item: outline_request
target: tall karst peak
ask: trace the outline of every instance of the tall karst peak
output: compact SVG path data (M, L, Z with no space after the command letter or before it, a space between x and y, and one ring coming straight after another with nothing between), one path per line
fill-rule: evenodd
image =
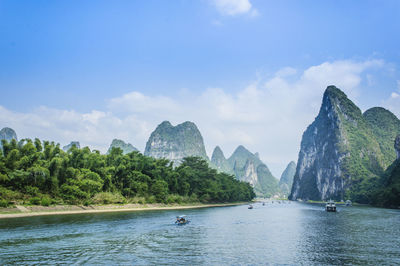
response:
M66 151L66 152L74 146L79 149L80 149L80 145L79 141L71 141L70 144L67 145L63 147L63 150Z
M107 152L108 155L114 147L116 148L120 148L123 152L123 154L127 154L132 152L134 151L138 151L138 149L134 147L134 146L129 143L125 143L123 140L117 139L113 139Z
M391 163L390 156L394 157L393 146L393 129L385 130L391 128L390 124L394 124L397 129L398 119L392 116L382 108L374 108L362 114L360 109L339 89L334 86L329 86L325 91L319 113L312 124L305 131L302 138L297 167L291 192L290 199L313 199L318 200L351 198L356 201L363 201L364 180L377 179ZM383 120L381 126L372 121L378 117L390 118ZM387 128L381 133L379 128ZM390 142L391 147L387 148Z
M196 125L192 122L187 121L174 127L169 121L164 121L152 132L150 137L146 144L145 153L143 154L156 158L165 158L173 161L175 165L179 165L184 157L195 156L200 157L208 161L202 136Z
M8 142L14 139L17 141L18 141L16 132L11 128L7 127L5 127L0 130L0 148L2 148L2 144L1 140L6 140Z
M255 191L258 196L265 196L269 197L275 195L278 191L278 181L271 173L266 165L254 154L247 150L244 146L240 145L235 150L231 156L229 157L228 161L236 176L240 180L245 181L249 183L253 186Z
M283 172L280 179L279 184L280 187L283 194L287 196L289 195L293 183L293 179L296 171L296 163L292 161L287 165L287 166Z
M13 129L8 127L5 127L0 130L0 140L4 139L5 140L9 141L13 139L18 140L17 138L17 134L16 133Z
M234 173L223 153L223 152L219 146L216 146L212 154L211 161L211 166L218 170L220 172L224 172L228 174L234 174Z
M216 146L213 151L212 155L211 160L212 161L216 159L220 159L221 158L226 159L223 153L223 152L219 146Z

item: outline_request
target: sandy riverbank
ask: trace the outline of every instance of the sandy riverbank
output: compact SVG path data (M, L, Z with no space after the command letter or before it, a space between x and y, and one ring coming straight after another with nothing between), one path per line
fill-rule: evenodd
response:
M48 206L50 207L40 206L16 206L15 208L3 209L0 214L0 219L9 218L15 218L39 216L52 215L84 214L89 213L124 212L166 210L179 210L200 208L219 207L242 205L247 203L225 203L223 204L205 204L183 205L174 205L152 204L135 204L113 205L100 205L86 206L66 205Z

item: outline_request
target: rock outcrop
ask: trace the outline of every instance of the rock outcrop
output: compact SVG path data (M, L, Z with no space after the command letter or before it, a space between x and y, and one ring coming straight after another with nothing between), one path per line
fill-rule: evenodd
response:
M0 140L4 140L2 139L9 141L13 139L14 139L18 141L16 133L14 130L8 127L4 127L4 128L0 130Z
M397 160L399 160L400 158L400 135L398 135L395 140L394 148L395 148L397 156Z
M0 148L2 148L2 145L1 140L6 140L8 142L14 139L17 141L18 141L16 133L14 130L8 127L4 127L4 128L0 130Z
M211 161L211 166L216 169L220 172L223 172L229 174L234 174L233 170L230 166L230 165L228 161L225 157L223 153L223 152L219 146L216 146L212 154Z
M109 149L107 150L107 154L109 154L114 147L116 148L120 148L123 152L123 154L127 154L132 152L134 151L138 151L138 149L134 147L134 146L129 143L126 143L122 140L117 139L113 139L111 144L110 145Z
M70 144L67 145L63 147L63 150L66 152L74 146L79 149L80 149L80 145L79 141L71 141Z
M334 86L329 86L324 93L322 104L318 115L315 120L306 130L303 135L293 186L289 198L294 200L299 199L325 200L330 198L338 200L348 198L360 202L366 201L365 193L369 184L380 177L393 160L393 134L400 131L400 122L392 113L382 108L373 108L362 114L360 109L340 90Z
M259 196L264 197L269 197L275 195L279 190L278 185L278 181L271 173L266 165L254 154L249 151L240 144L228 160L229 164L235 175L237 179L250 183L254 188L255 193Z
M293 181L296 170L296 163L292 161L291 161L283 172L280 179L279 184L281 191L285 196L288 196L290 194Z
M180 164L182 159L186 157L193 156L201 157L209 162L206 152L202 136L196 125L191 122L185 122L176 126L172 126L169 121L164 121L154 130L146 144L144 155L156 158L165 158L173 161L175 166Z

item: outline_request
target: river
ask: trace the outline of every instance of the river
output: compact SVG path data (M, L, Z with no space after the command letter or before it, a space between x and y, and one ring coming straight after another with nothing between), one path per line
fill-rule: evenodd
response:
M254 204L254 209L248 210L246 205L177 211L154 211L47 216L5 219L0 219L0 264L92 264L153 265L157 264L220 265L299 264L310 265L333 264L358 264L365 265L400 264L400 211L368 207L339 207L337 213L326 213L322 205L291 202L279 204L275 203ZM174 225L175 215L186 214L191 220L190 224L180 226Z

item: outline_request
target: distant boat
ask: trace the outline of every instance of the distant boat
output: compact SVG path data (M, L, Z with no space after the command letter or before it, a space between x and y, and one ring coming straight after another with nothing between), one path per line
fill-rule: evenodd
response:
M352 202L349 200L348 199L345 203L345 206L352 206Z
M326 203L325 210L328 212L336 212L336 206L334 201L330 200Z
M249 204L248 209L253 209L253 205L250 205Z
M265 206L265 202L263 202L262 205Z
M175 224L180 225L182 225L190 223L190 222L186 217L186 215L180 215L182 216L177 216L176 219Z

